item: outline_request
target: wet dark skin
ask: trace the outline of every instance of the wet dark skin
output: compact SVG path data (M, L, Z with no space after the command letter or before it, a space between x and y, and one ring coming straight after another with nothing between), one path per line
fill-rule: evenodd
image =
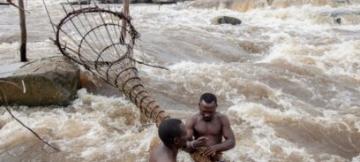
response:
M162 143L158 146L155 149L155 150L150 153L150 157L149 162L176 162L176 160L177 154L179 149L184 147L186 146L187 138L186 130L184 124L181 124L182 134L180 137L176 137L174 140L174 144L170 146L167 146Z
M219 153L230 149L235 146L235 140L233 132L230 125L229 119L224 115L216 111L217 105L218 104L214 101L210 103L206 103L203 99L199 104L199 113L196 114L189 119L187 121L185 126L188 134L188 140L194 139L192 138L198 139L202 137L207 139L206 142L207 147L203 155L212 157Z
M188 148L186 147L191 147L187 142L187 133L184 124L181 124L182 134L180 137L176 137L174 140L174 144L168 147L162 143L158 146L157 146L155 150L150 153L150 157L149 162L176 162L176 160L177 154L179 149L183 149L187 150ZM193 145L200 146L205 146L205 143L206 139L204 138L200 138L198 139L190 142L193 142Z

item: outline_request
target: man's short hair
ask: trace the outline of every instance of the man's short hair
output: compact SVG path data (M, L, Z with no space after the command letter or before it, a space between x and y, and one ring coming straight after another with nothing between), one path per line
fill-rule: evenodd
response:
M158 129L158 133L161 140L165 145L165 146L169 147L173 146L175 137L181 137L182 133L183 133L181 127L182 121L178 119L173 119L167 119L161 122Z
M211 93L205 93L201 95L199 103L200 102L203 100L207 103L212 103L214 101L217 105L217 99L215 95Z

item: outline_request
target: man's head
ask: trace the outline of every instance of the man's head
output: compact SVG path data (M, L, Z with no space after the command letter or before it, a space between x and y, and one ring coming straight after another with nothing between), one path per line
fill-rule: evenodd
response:
M179 148L180 148L186 145L187 138L186 133L185 125L183 124L181 120L177 119L167 119L163 121L162 121L160 125L159 126L158 133L161 140L164 144L166 146L170 148L174 147Z
M211 121L213 118L216 112L217 104L217 99L215 95L211 93L203 93L200 98L199 105L200 115L201 115L203 120L206 121Z

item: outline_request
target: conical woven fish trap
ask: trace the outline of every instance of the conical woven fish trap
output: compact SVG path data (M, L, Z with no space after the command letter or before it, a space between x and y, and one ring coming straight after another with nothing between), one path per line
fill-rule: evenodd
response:
M56 42L62 54L66 56L107 81L111 84L118 87L119 86L118 79L122 75L127 74L131 71L135 70L135 62L132 58L132 51L135 41L137 35L135 30L128 19L121 13L119 13L94 7L71 11L69 14L60 21L56 35ZM128 25L125 29L125 34L121 32L122 28L122 21L126 21ZM124 39L126 33L128 40Z
M56 43L62 54L84 67L95 75L103 79L113 86L119 88L131 101L137 105L145 116L157 123L166 117L165 112L161 110L159 106L144 87L138 75L136 67L136 61L133 57L133 48L138 34L128 18L121 13L103 9L96 7L77 9L70 12L62 19L57 27L56 36Z

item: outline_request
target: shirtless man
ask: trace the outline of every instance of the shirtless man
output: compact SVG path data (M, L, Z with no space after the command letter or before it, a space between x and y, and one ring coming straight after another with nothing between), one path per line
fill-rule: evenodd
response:
M187 121L185 126L188 134L188 140L192 140L193 138L197 139L201 137L205 137L207 139L206 142L207 147L206 147L203 155L206 156L211 157L211 160L215 162L222 161L221 153L234 147L235 145L235 140L233 132L230 126L230 122L226 115L216 112L217 104L217 100L215 95L210 93L204 93L201 97L199 103L199 110L200 112L196 114L189 119Z
M162 142L159 146L158 146L150 153L150 157L149 162L176 162L176 158L177 156L178 150L182 148L188 151L187 147L195 148L198 147L205 146L206 142L206 138L199 138L196 140L189 142L187 142L187 136L185 126L180 119L166 119L159 125L158 132L160 138Z

